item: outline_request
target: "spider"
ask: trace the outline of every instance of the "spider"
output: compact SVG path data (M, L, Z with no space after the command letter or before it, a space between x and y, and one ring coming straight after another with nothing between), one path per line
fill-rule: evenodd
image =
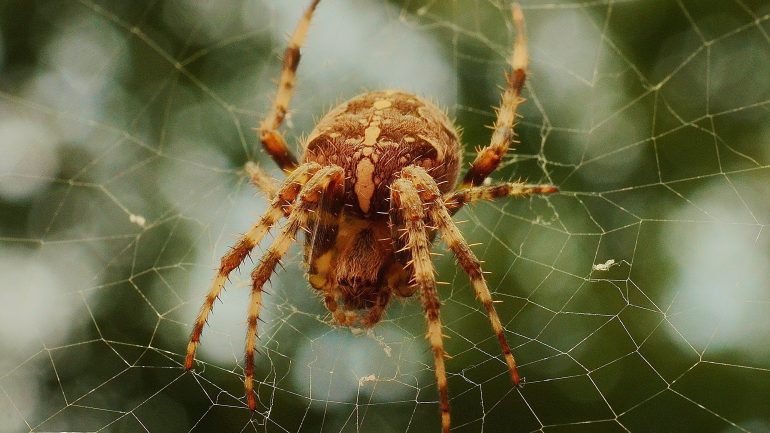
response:
M440 305L430 254L432 240L438 233L469 277L476 296L485 308L515 386L522 383L479 262L451 218L466 203L503 197L519 197L557 192L556 186L513 182L485 184L485 179L498 167L512 140L517 107L521 102L528 61L522 12L517 4L511 8L516 35L505 88L489 145L481 149L456 189L463 154L457 130L445 113L422 97L395 90L368 92L354 97L327 112L304 142L301 163L296 159L279 130L293 94L302 45L313 14L320 0L312 0L291 36L285 53L276 95L270 111L258 128L262 146L288 177L278 186L254 164L246 164L254 184L272 198L268 210L237 242L223 258L194 325L187 348L185 368L191 369L203 329L228 276L282 217L288 219L252 273L245 348L245 390L249 408L255 411L254 378L254 356L263 287L300 229L305 231L304 258L310 285L320 293L333 322L340 325L370 327L379 322L392 297L406 298L418 294L427 320L427 338L432 348L441 414L442 432L449 433L450 417Z

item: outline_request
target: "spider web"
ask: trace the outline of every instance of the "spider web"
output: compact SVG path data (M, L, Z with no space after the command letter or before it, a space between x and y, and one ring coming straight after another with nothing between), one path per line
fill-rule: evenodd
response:
M44 1L0 2L0 305L0 431L102 431L415 432L439 430L437 391L419 302L393 302L383 322L370 331L335 328L302 277L300 248L293 248L270 286L259 329L257 412L246 410L242 384L249 260L234 274L203 335L195 374L181 369L189 330L221 255L266 207L249 184L242 165L252 159L280 178L251 131L273 92L285 41L307 1ZM518 130L521 142L492 178L555 183L563 192L552 197L479 204L457 214L461 229L480 257L527 386L514 390L484 312L450 253L436 245L436 264L443 302L453 431L633 431L770 432L770 292L768 218L770 211L770 7L765 0L697 1L524 1L532 69ZM324 0L311 27L286 132L292 143L312 129L312 121L337 102L367 89L403 88L438 100L463 127L466 159L488 141L513 32L508 2L472 0L391 2Z

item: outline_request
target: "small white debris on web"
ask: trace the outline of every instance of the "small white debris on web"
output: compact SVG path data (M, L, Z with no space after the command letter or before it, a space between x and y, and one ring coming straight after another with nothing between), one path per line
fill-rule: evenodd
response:
M594 264L592 267L593 270L600 271L607 271L615 264L615 260L614 259L610 259L605 262L606 263Z
M369 374L371 375L359 378L359 386L362 386L364 383L369 382L376 382L377 380L376 376L373 374Z
M392 349L385 341L383 336L379 336L374 333L373 329L369 328L367 331L367 335L373 338L383 350L387 357L392 357Z
M141 227L145 227L146 223L146 219L142 216L140 215L130 214L129 217L129 221Z

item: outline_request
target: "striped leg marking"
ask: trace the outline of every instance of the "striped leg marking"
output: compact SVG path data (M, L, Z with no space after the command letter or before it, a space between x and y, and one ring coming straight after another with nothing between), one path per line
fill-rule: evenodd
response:
M283 136L278 129L282 123L287 113L289 104L293 95L296 79L296 72L300 59L300 50L305 38L314 12L320 0L313 0L298 23L291 37L284 53L282 69L275 98L268 114L262 121L258 129L261 141L265 149L283 171L293 171L297 166L297 158L289 149Z
M497 117L493 126L493 134L489 145L478 152L477 156L462 182L459 188L466 188L480 185L499 165L503 157L507 152L514 135L513 130L516 116L517 108L524 100L521 96L521 92L526 80L528 59L523 15L519 6L515 3L512 10L513 21L516 28L516 37L512 56L509 62L513 71L506 73L507 86L502 96L501 106L497 110Z
M439 394L441 413L442 433L450 433L450 411L448 399L448 390L445 365L444 361L445 355L441 322L439 317L440 303L437 293L433 266L430 255L430 244L426 227L423 206L416 187L407 179L397 179L391 186L391 205L395 210L391 215L396 223L403 224L403 228L406 239L405 245L412 257L409 263L414 271L414 280L420 291L420 296L428 327L427 337L431 345L435 367L435 372Z
M541 195L554 193L559 191L557 186L546 184L527 184L516 182L508 182L484 186L473 187L450 192L445 195L443 201L451 216L467 204L483 200L492 200L504 197L526 197L534 195Z
M286 179L275 197L271 202L268 210L238 241L226 255L222 257L219 269L211 285L194 325L188 345L185 361L185 366L188 370L192 368L196 349L209 314L213 309L214 302L218 298L230 272L239 266L250 252L262 239L268 231L285 213L284 207L293 204L302 186L308 182L312 175L320 169L320 164L310 163L301 166Z
M252 161L248 161L245 165L244 168L250 178L251 184L266 196L268 200L272 200L277 195L279 187L276 181L272 178L260 167Z
M403 170L403 176L412 181L420 191L422 201L427 205L428 220L437 227L443 240L453 252L461 267L469 277L477 297L485 308L490 321L492 329L497 338L510 373L513 384L519 386L521 381L516 363L504 334L504 329L494 306L494 302L482 272L481 266L479 261L452 220L434 180L420 167L411 166Z
M245 377L244 382L248 405L251 410L256 410L256 400L253 386L254 364L254 357L257 335L257 324L262 303L262 289L282 257L294 241L296 233L300 228L305 229L311 214L317 209L322 198L327 191L340 191L344 181L344 170L336 166L326 166L316 172L310 180L304 185L299 193L297 202L280 232L271 244L252 274L252 288L247 321L248 325L245 348Z

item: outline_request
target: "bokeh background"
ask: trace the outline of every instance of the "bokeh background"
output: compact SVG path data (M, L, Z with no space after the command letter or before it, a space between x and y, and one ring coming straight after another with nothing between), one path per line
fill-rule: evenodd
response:
M268 106L286 40L307 1L229 0L0 0L0 431L241 432L418 432L439 430L436 387L418 301L394 302L384 322L368 332L330 327L324 308L303 279L299 248L294 248L270 286L261 324L257 369L259 410L247 411L241 381L250 260L233 276L204 333L195 374L181 369L189 329L222 254L265 208L265 201L249 184L242 166L253 160L281 179L251 130ZM764 0L523 1L532 63L517 145L493 179L555 183L563 190L552 197L479 204L458 214L462 230L484 262L491 288L527 385L513 390L485 315L450 254L437 244L437 263L446 329L453 432L509 431L590 432L629 431L770 432L770 232L770 3ZM286 134L294 146L331 105L368 89L403 88L438 101L463 129L466 159L488 141L513 35L508 1L425 1L323 0L309 33Z

